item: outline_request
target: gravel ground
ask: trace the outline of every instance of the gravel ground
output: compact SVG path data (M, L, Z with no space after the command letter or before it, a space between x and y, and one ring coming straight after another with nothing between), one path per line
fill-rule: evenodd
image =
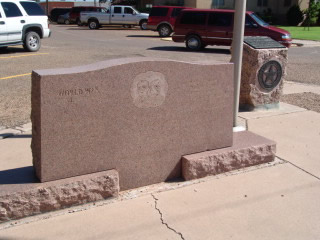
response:
M320 113L320 95L315 93L307 92L305 93L301 93L284 95L281 99L281 101L286 103L294 105L313 111Z
M2 125L2 127L9 128L17 126L22 125L31 121L30 117L31 111L31 76L24 76L24 77L13 79L2 80L1 84L0 103L0 129Z

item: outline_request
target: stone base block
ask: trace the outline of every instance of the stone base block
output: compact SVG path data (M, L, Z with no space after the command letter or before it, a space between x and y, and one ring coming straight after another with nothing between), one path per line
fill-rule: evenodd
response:
M27 167L19 170L8 170L6 174L2 172L2 176L13 177L17 173L21 174L15 178L17 179L5 179L0 178L0 223L29 216L47 212L85 203L106 199L106 198L118 196L119 190L119 178L117 170L112 170L70 178L44 183L38 183L32 175L33 170L32 167ZM26 176L24 178L20 176Z
M257 135L248 131L234 133L234 142L233 146L216 150L203 152L195 154L183 156L182 161L182 175L185 180L190 180L218 174L241 168L252 166L273 161L275 157L276 147L276 143L263 137Z

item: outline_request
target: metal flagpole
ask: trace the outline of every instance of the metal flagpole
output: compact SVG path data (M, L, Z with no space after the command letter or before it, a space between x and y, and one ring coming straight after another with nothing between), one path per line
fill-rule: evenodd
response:
M233 126L237 128L237 119L239 107L239 101L240 91L241 79L242 57L243 50L244 30L245 22L246 4L247 0L235 0L235 5L234 24L233 33L232 52L232 56L231 60L234 64L234 113Z

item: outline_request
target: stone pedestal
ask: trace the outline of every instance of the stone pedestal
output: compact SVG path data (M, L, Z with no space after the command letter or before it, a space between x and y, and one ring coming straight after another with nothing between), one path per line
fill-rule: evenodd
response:
M282 94L284 78L286 74L287 56L287 48L254 49L254 48L245 43L244 42L241 80L240 97L240 107L243 108L270 107L278 105Z

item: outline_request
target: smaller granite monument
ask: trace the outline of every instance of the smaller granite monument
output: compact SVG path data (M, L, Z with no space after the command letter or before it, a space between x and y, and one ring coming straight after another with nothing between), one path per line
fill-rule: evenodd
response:
M248 109L259 107L270 108L278 106L282 93L284 77L286 75L287 55L287 48L268 37L245 37L243 51L243 61L241 78L240 101L240 107Z

